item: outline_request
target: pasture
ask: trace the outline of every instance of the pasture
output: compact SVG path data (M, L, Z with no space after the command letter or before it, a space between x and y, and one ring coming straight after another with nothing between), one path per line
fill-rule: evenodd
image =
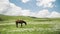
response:
M1 15L0 18L1 18L0 23L0 34L60 34L60 18L34 18L27 16L29 17L23 16L7 16ZM19 26L20 27L16 28L15 20L18 20L16 19L21 19L26 21L27 23L26 27L24 23L22 28L19 23L18 27Z

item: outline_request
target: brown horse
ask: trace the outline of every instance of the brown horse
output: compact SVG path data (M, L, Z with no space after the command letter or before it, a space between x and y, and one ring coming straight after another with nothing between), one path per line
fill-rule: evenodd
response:
M23 23L26 25L28 24L24 21L22 20L16 20L16 26L18 29L18 23L22 24L21 25L21 28Z

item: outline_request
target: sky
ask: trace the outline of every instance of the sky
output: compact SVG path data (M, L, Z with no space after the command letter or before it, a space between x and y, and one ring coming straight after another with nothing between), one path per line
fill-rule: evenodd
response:
M2 14L12 16L29 16L41 18L59 18L60 16L60 0L0 0L0 14Z

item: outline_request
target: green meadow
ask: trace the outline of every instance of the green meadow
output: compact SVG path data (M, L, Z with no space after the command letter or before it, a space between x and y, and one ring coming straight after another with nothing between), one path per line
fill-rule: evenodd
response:
M0 34L60 34L60 18L39 18L26 16L12 16L0 15ZM23 20L27 22L27 23L26 27L24 23L23 26L22 28L19 23L18 27L19 26L17 29L16 26L15 22L17 19L19 19Z

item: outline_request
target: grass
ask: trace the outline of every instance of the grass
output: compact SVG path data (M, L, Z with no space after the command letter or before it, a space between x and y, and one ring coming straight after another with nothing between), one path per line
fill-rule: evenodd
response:
M0 15L0 19L1 17L2 21L0 21L0 34L60 34L60 26L59 28L60 24L60 18L37 18L31 17L27 16L29 17L23 16L8 16ZM22 26L21 28L19 23L18 27L19 26L18 28L16 28L15 21L16 20L18 19L22 19L26 21L27 23L26 27L23 23L23 28Z

